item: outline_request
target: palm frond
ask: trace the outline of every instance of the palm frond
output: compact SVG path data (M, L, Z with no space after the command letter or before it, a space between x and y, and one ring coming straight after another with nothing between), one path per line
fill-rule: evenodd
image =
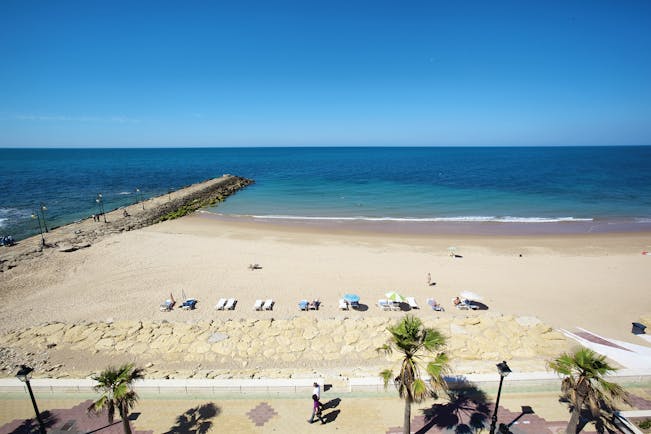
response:
M380 377L383 378L385 390L388 385L388 384L393 378L393 372L389 369L387 369L382 371L379 373Z

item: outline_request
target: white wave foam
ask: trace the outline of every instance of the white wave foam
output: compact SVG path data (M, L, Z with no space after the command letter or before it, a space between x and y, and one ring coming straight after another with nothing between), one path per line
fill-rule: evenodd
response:
M406 217L368 217L364 216L342 217L308 216L276 215L251 215L247 217L258 219L299 220L314 220L337 221L379 221L402 222L486 222L509 223L545 223L568 222L588 222L594 220L590 218L560 217L556 218L534 217L517 217L507 216L503 217L491 216L467 216L445 217L416 218Z
M4 227L5 226L5 222L9 220L6 218L0 218L0 228Z
M643 218L636 218L634 219L635 223L651 223L651 218L645 217Z
M127 191L125 192L119 192L118 195L129 195L132 193Z

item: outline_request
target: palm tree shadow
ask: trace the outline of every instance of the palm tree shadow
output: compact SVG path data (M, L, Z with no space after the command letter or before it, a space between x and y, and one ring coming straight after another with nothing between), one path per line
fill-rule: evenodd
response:
M169 431L163 434L204 434L209 431L213 424L212 419L221 413L221 409L212 402L189 409L177 417L176 423Z
M422 411L425 417L425 425L415 434L425 434L433 427L450 430L454 430L455 434L471 434L487 427L489 418L490 410L489 404L485 393L472 384L466 384L461 388L453 389L448 391L449 401L446 403L431 405L433 406Z
M40 433L38 421L34 418L25 420L22 424L8 434L27 434ZM39 413L42 421L45 428L50 428L58 422L58 418L51 412L47 410Z

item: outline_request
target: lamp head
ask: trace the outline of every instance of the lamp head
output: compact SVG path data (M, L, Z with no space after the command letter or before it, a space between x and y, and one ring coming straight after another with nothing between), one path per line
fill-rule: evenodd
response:
M32 375L33 370L34 369L25 365L21 365L20 370L17 372L16 377L22 382L26 382L30 380Z
M505 361L501 362L496 365L499 373L501 377L505 377L509 375L512 371L511 370Z

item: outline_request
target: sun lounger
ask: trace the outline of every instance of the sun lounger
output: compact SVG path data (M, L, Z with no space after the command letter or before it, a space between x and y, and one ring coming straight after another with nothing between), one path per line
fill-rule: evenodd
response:
M399 302L389 300L389 306L390 310L401 310L401 303Z
M444 311L444 309L436 300L432 298L428 298L427 301L427 303L433 310L438 311Z
M174 305L175 305L175 301L170 299L167 299L165 302L160 305L160 310L166 312L168 312L172 310Z
M190 298L184 301L181 306L181 309L186 310L194 310L196 305L198 301L196 299Z
M271 299L269 299L265 301L263 306L263 310L272 310L274 303L275 302Z
M409 305L411 309L420 309L414 297L407 297L406 300Z
M256 311L262 310L262 309L264 302L263 300L257 299L254 305L254 310L258 310Z
M466 299L462 299L460 303L456 304L457 309L462 310L475 310L479 307L475 305L470 301ZM454 304L454 299L453 302Z
M256 264L249 264L248 268L251 270L257 270L262 269L262 266L260 264L254 263Z
M227 310L234 310L237 300L234 298L229 298L224 307Z
M226 304L227 300L228 299L222 298L221 297L215 306L216 311L217 310L223 310Z
M378 307L383 310L390 310L391 308L391 307L388 300L384 299L380 299L377 303Z
M339 309L344 310L348 310L349 308L349 306L345 299L340 299L339 302Z
M306 311L308 310L309 302L306 300L301 300L298 304L299 309L302 311Z

